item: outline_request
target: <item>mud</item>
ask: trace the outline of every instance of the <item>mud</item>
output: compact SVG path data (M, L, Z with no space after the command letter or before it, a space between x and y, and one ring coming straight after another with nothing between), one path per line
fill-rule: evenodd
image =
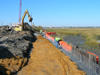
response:
M66 43L71 43L76 46L80 46L83 45L86 40L80 35L77 36L67 35L64 37L64 41L68 42Z
M75 46L83 50L86 50L96 54L100 59L100 48L96 48L90 47L84 44L85 40L86 41L81 35L75 36L71 35L67 35L64 37L64 41L67 42L67 43L73 45L71 46Z
M70 60L70 58L63 53L58 49L51 43L46 39L41 36L37 36L37 38L36 42L33 43L33 47L34 47L31 54L31 57L30 57L28 65L27 65L18 72L18 75L84 75L86 74L82 71L77 69L77 67L75 63Z

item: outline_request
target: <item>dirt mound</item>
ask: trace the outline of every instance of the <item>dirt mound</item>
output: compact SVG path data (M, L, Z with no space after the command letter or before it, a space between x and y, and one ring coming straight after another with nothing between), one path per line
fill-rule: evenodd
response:
M0 75L11 75L15 74L22 68L27 64L27 58L25 58L15 57L17 56L9 58L1 59L0 60Z
M28 65L23 68L19 71L17 75L84 75L86 74L82 71L78 70L76 64L70 60L70 58L64 54L54 46L46 39L41 36L38 36L37 39L37 41L33 43L33 47L34 47L31 54L31 57L30 57Z
M4 36L0 38L0 58L6 58L10 56L8 55L12 56L10 55L14 56L12 55L16 56L25 57L27 56L27 49L30 49L28 48L32 46L32 42L34 39L33 40L33 35L30 35L32 34L28 31L24 31L23 32L19 32L19 33L15 35L17 36L13 35L9 36Z
M0 38L0 75L7 75L5 74L9 75L17 73L20 69L28 63L29 55L31 54L29 54L31 50L32 46L32 42L36 40L35 36L34 36L32 31L21 31L23 32L19 32L14 35L15 34L11 34L10 36L5 34L5 36L2 35ZM2 31L1 34L3 34Z
M26 21L24 24L26 30L31 30L32 28Z

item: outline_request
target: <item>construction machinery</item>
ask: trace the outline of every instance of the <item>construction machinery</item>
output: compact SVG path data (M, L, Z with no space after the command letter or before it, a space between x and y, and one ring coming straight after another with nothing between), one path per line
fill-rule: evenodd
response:
M17 25L15 28L15 31L22 31L26 29L27 29L25 25L24 27L24 19L27 13L29 21L30 22L32 22L33 18L31 18L27 9L26 10L22 18L22 22L21 25Z

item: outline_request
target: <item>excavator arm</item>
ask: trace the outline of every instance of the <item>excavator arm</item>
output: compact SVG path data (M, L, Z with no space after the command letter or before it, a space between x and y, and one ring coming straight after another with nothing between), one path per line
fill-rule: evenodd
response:
M24 28L24 19L27 13L29 21L30 22L32 22L33 18L31 18L27 9L26 10L22 18L22 31Z

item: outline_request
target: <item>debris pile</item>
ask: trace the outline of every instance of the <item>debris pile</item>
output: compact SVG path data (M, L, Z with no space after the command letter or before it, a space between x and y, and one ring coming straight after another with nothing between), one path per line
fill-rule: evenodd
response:
M33 34L35 33L31 31L24 31L18 32L14 34L9 35L10 33L9 31L8 34L6 30L4 35L4 32L0 32L1 36L0 34L0 75L6 75L4 74L10 75L15 73L20 70L23 66L25 66L28 62L29 57L32 46L32 42L34 42L36 38L35 37Z
M19 32L18 34L9 36L4 36L0 38L0 58L6 58L12 55L23 57L26 57L27 55L27 49L32 46L31 44L33 40L33 36L31 35L29 31L25 31L23 32Z

